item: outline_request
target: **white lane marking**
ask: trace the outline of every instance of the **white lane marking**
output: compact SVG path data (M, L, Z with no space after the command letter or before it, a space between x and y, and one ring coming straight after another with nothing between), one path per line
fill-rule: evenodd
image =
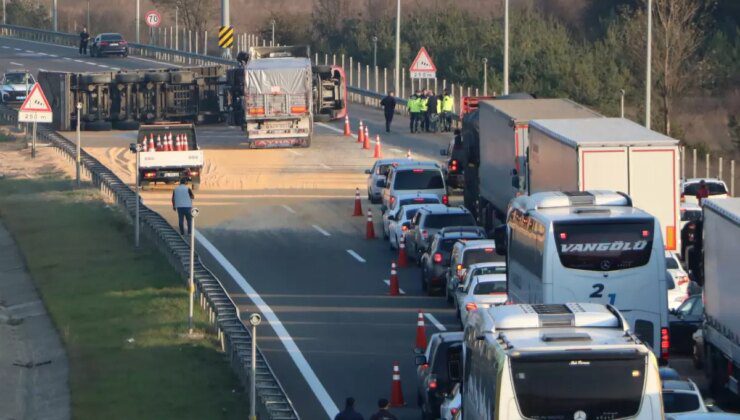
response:
M297 156L302 156L302 153L299 152L292 149L288 149L288 153L289 152Z
M283 208L290 213L295 214L296 214L296 211L289 206L287 205L282 205Z
M136 60L144 61L148 62L170 66L178 67L178 68L182 67L181 65L159 61L144 58L140 57L129 56L129 58Z
M331 234L319 226L314 224L313 223L312 227L323 235L327 237L331 236Z
M63 57L64 60L68 60L70 61L73 60L69 57Z
M30 53L34 53L34 51L30 50L25 50L25 52Z
M117 71L121 70L120 68L116 67L111 67L111 69Z
M84 63L84 61L82 60L76 59L72 60L79 63Z
M388 279L384 279L383 282L390 287L390 280ZM399 293L403 295L406 294L404 290L399 287Z
M15 62L10 62L11 65L19 66L23 66L23 64Z
M46 72L47 70L43 68L38 68L38 70L42 72Z
M403 151L397 148L391 148L390 150L396 153L403 153Z
M321 163L321 166L325 169L330 170L333 169L329 166L323 163Z
M18 51L22 51L22 49L20 48L14 48L14 50Z
M109 66L101 64L96 65L102 68L108 68Z
M49 54L49 56L54 58L58 58L59 56L55 54Z
M447 331L446 327L442 324L430 313L424 313L424 316L440 331Z
M98 64L94 62L88 62L90 61L84 63L95 66Z
M316 125L323 127L335 132L344 134L343 133L345 132L343 130L329 125L324 123L317 123Z
M43 56L47 56L47 54L43 52L39 52L36 54Z
M262 313L286 349L289 355L294 362L329 417L333 418L338 414L339 410L291 336L273 310L239 272L214 245L209 242L199 231L195 230L197 239L225 269L243 291L252 301Z
M3 49L10 49L10 47L8 46L2 46Z
M345 251L358 261L362 263L364 263L367 261L363 258L353 250L349 249L348 249Z

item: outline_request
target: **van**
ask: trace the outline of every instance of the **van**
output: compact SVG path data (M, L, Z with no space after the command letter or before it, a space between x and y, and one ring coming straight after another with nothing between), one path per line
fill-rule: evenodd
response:
M448 204L447 190L442 170L439 165L433 162L415 162L408 164L403 164L392 168L388 175L382 193L382 202L381 211L385 212L401 194L432 193L438 196L443 204Z

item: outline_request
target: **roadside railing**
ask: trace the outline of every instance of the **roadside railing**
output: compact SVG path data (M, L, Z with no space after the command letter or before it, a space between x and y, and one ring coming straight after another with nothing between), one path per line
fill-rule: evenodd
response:
M231 365L245 389L249 389L251 369L251 334L240 318L240 312L232 299L226 292L221 282L202 262L199 256L195 259L194 272L196 287L196 295L202 308L207 314L210 325L214 329L222 350L229 355ZM184 239L161 215L140 202L139 214L142 231L157 247L179 274L186 283L189 276L189 245ZM300 419L283 387L261 351L257 349L257 362L256 383L258 402L256 408L259 419L280 420ZM107 197L118 204L133 221L136 210L136 193L122 180L94 157L82 150L80 158L83 177L87 179ZM53 130L39 127L37 131L38 141L47 142L56 149L74 165L76 155L76 144ZM17 125L17 111L0 105L0 122L9 125Z

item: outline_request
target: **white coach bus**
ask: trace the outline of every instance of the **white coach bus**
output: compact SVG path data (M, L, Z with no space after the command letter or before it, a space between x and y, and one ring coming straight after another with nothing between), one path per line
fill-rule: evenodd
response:
M496 231L497 251L507 254L507 283L509 298L513 303L548 303L585 302L611 304L618 308L630 324L632 331L659 356L661 363L667 362L669 343L666 272L663 241L659 222L652 215L633 207L629 197L621 193L605 191L579 192L543 192L515 198L510 205L505 233L500 229Z
M662 419L661 386L657 361L653 353L630 332L625 320L613 306L587 303L548 304L534 305L525 304L500 306L472 311L464 332L462 398L462 418L480 420L507 419L589 420L594 419Z

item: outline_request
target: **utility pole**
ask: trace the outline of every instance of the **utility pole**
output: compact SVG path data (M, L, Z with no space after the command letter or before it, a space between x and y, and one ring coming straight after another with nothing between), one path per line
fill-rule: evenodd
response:
M257 420L256 413L256 358L257 354L256 350L257 346L257 339L256 328L261 322L261 317L258 313L254 313L249 316L249 321L252 327L251 342L251 362L250 385L250 413L249 420Z
M221 22L221 26L226 27L230 26L230 0L221 0L222 7ZM224 48L223 51L222 57L227 59L231 59L231 48Z
M3 12L3 25L5 25L7 24L6 13L6 0L2 0Z
M178 19L179 7L176 6L175 11L175 50L179 50L179 38Z
M90 0L87 0L87 27L86 25L88 33L92 33L90 17Z
M397 0L396 32L395 58L394 81L394 88L397 92L401 88L400 71L400 41L401 1ZM401 90L399 97L402 97L403 93Z
M272 19L271 22L272 31L271 42L271 46L275 46L275 26L276 22L275 19Z
M504 43L503 74L503 94L508 96L509 92L509 0L505 0L504 5Z
M195 223L199 212L198 208L193 207L191 210L192 221L189 227L190 229L190 257L189 268L190 266L189 275L189 318L188 322L189 328L189 335L193 335L193 319L194 297L195 288L194 281L194 266L195 244Z
M140 0L136 0L135 22L135 23L136 37L135 35L136 43L139 44L140 42Z
M377 45L378 37L374 35L372 39L374 47L373 48L373 64L374 68L377 68Z
M58 7L57 0L53 0L53 14L52 18L53 26L53 31L56 32L58 31Z
M76 137L77 142L76 143L76 184L79 189L81 185L81 122L80 117L81 113L82 103L78 102L76 105L77 112Z
M487 80L487 64L488 60L485 56L482 60L483 64L483 96L487 96L487 89L488 85Z
M651 59L652 53L651 49L652 39L652 0L648 0L647 7L647 40L646 63L646 78L645 85L646 83L645 123L645 127L650 129L651 125Z
M624 89L620 89L621 96L620 99L620 117L623 118L624 118L624 104L625 91Z

